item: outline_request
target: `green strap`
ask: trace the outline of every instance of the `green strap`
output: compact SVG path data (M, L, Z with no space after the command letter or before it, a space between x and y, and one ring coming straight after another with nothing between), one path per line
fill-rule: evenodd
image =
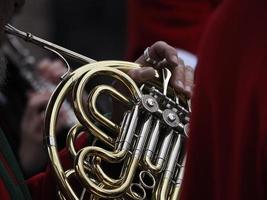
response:
M18 184L14 183L12 179L5 168L5 166L0 161L0 176L3 180L6 185L12 199L16 200L20 200L24 199L29 200L31 199L27 186L20 169L13 153L9 145L7 140L4 135L1 129L0 130L0 151L5 158L6 161L17 180Z
M15 185L11 178L9 176L7 172L6 173L6 168L4 167L2 163L0 163L0 176L4 183L6 187L11 198L15 200L15 199L19 200L20 199L25 199L22 193L22 192L19 187Z

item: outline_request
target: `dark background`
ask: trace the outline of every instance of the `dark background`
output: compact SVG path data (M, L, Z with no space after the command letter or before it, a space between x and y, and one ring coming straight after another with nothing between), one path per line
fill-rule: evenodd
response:
M127 1L121 0L112 1L108 0L81 0L77 1L69 0L39 0L37 1L28 1L21 13L13 19L14 25L23 30L31 32L36 35L70 49L86 55L96 60L119 59L123 59L125 55L126 37L126 12L127 14L126 5ZM45 52L35 47L30 47L33 54L38 58L42 58Z

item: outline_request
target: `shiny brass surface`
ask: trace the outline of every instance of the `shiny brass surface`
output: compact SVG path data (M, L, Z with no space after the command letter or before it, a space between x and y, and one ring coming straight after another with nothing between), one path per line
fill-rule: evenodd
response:
M187 138L190 111L190 107L184 97L177 95L169 85L171 73L167 68L157 72L154 80L145 83L140 87L126 74L129 70L142 67L135 63L120 61L103 61L97 62L91 59L48 42L36 37L31 34L20 31L11 26L7 26L6 31L10 34L14 34L47 49L59 52L86 64L72 72L68 72L57 87L51 97L46 110L45 125L45 140L53 170L58 183L60 199L69 199L73 200L84 199L130 199L140 200L145 199L162 200L167 199L174 200L178 199L183 175L185 160L185 146ZM66 142L68 151L73 162L73 166L63 166L57 149L56 128L60 109L64 101L70 97L78 122L69 131ZM113 114L124 114L121 123L116 123L99 110L97 103L102 93L112 98L113 102L119 102L113 110ZM88 90L87 87L98 77L108 77L125 88L121 92L112 84L101 83ZM87 145L82 147L75 145L80 137L88 137ZM125 110L117 108L123 106Z

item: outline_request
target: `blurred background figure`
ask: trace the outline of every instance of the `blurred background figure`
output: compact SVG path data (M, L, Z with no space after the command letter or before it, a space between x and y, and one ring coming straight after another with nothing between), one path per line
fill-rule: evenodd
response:
M37 63L33 57L28 54L28 50L22 46L16 38L10 37L2 47L2 50L8 61L7 67L8 67L6 83L1 90L0 107L0 112L3 117L0 120L0 124L3 130L10 134L5 137L7 137L20 162L26 176L30 176L31 174L36 172L46 165L47 156L43 145L44 112L48 101L56 84L58 84L60 75L65 72L65 68L61 61L57 60L43 59L41 62ZM65 132L64 129L70 126L67 109L63 109L61 113L59 122L58 131ZM64 146L64 142L60 142L60 146ZM61 137L65 138L65 136L60 134Z
M47 55L44 51L32 48L30 53L25 47L21 46L19 52L14 52L14 50L7 42L2 50L5 54L8 61L7 80L1 91L0 114L6 117L1 117L0 124L4 132L9 134L6 136L23 170L25 177L29 177L33 174L41 170L45 167L47 156L42 144L43 133L42 132L44 109L51 93L52 92L47 90L37 91L34 83L30 80L31 78L25 76L22 71L31 70L30 77L34 76L38 64L37 63L40 58ZM27 29L35 30L42 36L48 38L51 28L49 27L50 21L49 15L47 11L49 1L41 0L39 1L30 1L25 10L16 17L14 23L19 24L21 23ZM34 57L30 54L34 52ZM24 57L25 51L27 55Z

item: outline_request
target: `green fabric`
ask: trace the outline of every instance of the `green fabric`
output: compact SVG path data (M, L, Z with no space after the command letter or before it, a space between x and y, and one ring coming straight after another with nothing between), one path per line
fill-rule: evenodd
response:
M0 151L5 158L11 170L16 178L19 184L15 184L12 180L12 179L7 172L3 164L4 163L0 163L0 175L6 185L12 199L17 200L21 200L25 199L26 200L30 200L31 198L27 186L20 169L13 153L9 145L7 140L4 135L1 129L0 130Z
M6 171L6 170L2 163L0 163L0 176L4 183L6 187L11 198L15 200L15 199L19 200L20 199L25 199L22 193L22 192L18 186L14 186L16 185L12 182L12 179L11 179Z

